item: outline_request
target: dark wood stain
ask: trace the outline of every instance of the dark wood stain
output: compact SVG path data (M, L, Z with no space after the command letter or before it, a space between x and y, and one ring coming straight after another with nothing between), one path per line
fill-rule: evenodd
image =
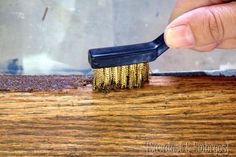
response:
M41 90L37 92L24 92L4 91L0 92L0 156L106 156L176 156L180 155L193 156L213 156L217 153L195 152L158 152L155 145L169 145L167 144L180 145L185 143L192 144L196 143L204 145L227 145L228 151L223 153L218 153L218 156L236 156L236 77L162 77L151 77L150 83L141 89L126 90L107 93L102 93L92 92L92 86L83 86L83 81L80 80L81 86L65 89L45 91Z

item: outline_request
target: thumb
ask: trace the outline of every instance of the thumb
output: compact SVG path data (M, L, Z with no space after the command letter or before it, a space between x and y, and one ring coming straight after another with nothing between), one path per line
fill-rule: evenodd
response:
M233 3L229 3L199 8L186 13L179 17L169 24L165 32L165 40L168 46L172 48L192 48L201 51L209 51L215 48L223 42L223 41L236 38L236 2L231 2Z

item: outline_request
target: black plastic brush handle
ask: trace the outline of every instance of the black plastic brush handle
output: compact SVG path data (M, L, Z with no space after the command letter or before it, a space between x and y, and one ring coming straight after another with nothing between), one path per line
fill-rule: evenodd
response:
M161 55L170 48L166 45L164 38L164 34L161 35L152 42L155 43L157 46L157 53L156 51L157 54L157 58Z
M142 63L151 62L155 60L168 49L168 47L165 42L164 39L164 34L158 37L158 38L151 42L139 44L123 46L112 47L104 48L93 49L89 50L88 58L90 64L93 69L102 68L112 67L128 65Z

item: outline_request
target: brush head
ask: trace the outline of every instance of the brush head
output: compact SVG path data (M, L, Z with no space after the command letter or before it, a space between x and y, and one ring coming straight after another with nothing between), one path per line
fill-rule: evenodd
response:
M114 67L110 68L105 68L95 69L94 72L93 85L93 89L96 91L100 91L107 92L111 90L127 89L138 88L142 87L149 79L149 67L148 63L142 63L138 64L135 64L131 65Z
M164 36L162 33L162 35L158 37L158 38L151 42L139 44L123 46L112 47L104 48L93 49L89 50L88 57L89 62L92 68L94 69L112 67L128 65L152 62L164 52L168 49L168 48L164 41Z
M94 70L93 88L97 91L106 91L119 89L132 88L137 88L142 87L145 82L148 82L149 71L149 67L148 62L154 61L158 57L164 52L168 49L164 41L164 36L163 34L159 37L151 42L141 44L113 47L94 49L89 50L88 58L91 66Z

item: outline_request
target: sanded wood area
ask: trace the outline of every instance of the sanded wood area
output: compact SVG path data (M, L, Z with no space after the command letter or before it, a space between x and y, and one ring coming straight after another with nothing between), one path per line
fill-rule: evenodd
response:
M229 77L151 77L150 84L141 89L137 89L106 93L93 93L90 86L59 92L0 92L0 156L105 156L175 156L179 155L208 156L236 156L236 78Z

